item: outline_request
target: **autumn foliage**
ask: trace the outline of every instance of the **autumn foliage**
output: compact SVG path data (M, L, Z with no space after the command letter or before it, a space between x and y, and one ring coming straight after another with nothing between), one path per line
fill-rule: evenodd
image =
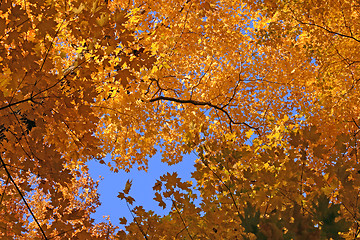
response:
M360 130L360 58L360 2L356 0L184 0L150 0L146 1L88 0L45 1L40 0L2 0L0 7L0 239L358 239L360 232L360 174L358 134ZM116 173L120 170L131 171L133 165L145 170L156 150L161 148L163 161L173 165L180 162L184 154L192 152L198 156L193 174L194 182L182 181L176 173L166 173L154 185L154 198L162 207L171 206L169 215L160 216L137 205L131 194L130 180L118 197L127 203L134 217L132 223L120 218L120 223L127 225L123 232L109 222L96 224L90 216L99 204L97 184L89 175L86 161L96 161L105 164L104 156L112 155L108 168Z

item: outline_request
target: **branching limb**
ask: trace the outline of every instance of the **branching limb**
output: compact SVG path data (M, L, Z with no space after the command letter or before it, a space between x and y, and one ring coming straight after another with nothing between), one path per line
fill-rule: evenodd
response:
M184 100L171 97L160 96L152 99L148 100L149 102L166 101L174 102L179 103L189 103L198 106L207 106L218 110L222 112L226 115L229 120L230 126L230 128L232 124L237 125L243 125L247 126L247 127L255 130L260 136L259 128L257 127L252 126L245 122L235 122L231 117L229 113L223 108L225 107L220 107L209 102L204 102L193 100Z
M352 32L350 36L342 33L336 32L330 29L325 26L326 27L316 24L317 23L307 22L301 21L301 20L295 17L295 13L293 9L290 8L290 9L293 14L293 16L294 20L301 24L306 25L307 25L319 28L331 34L332 34L347 38L354 40L357 42L360 42L360 40L354 37L353 38ZM345 25L346 27L346 24Z
M35 101L39 95L53 88L66 79L66 77L76 70L77 68L81 68L79 67L87 61L85 60L68 72L55 83L52 85L34 94L29 97L22 100L17 101L12 103L10 101L7 105L0 107L0 111L11 107L14 106L18 105L22 103L28 102L32 102L36 103ZM40 96L39 99L42 99Z

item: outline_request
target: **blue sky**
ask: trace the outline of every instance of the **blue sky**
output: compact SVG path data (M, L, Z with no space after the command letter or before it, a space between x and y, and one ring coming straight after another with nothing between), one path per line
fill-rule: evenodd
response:
M118 193L123 190L128 179L132 179L132 186L130 194L136 201L133 206L139 205L143 206L145 210L152 210L158 214L167 214L170 208L162 209L153 198L154 196L154 192L152 188L157 180L164 174L168 172L177 172L179 176L184 180L189 180L196 181L191 179L191 174L195 169L193 165L197 157L195 154L185 155L182 162L171 166L161 162L161 154L157 153L154 157L149 160L149 165L148 172L138 170L134 167L128 174L124 171L120 171L116 173L109 171L109 167L94 161L87 162L90 174L96 181L100 176L104 178L100 182L98 191L100 194L100 200L102 204L92 216L96 222L100 222L104 220L102 215L108 215L113 224L122 227L119 223L119 217L126 217L129 223L133 220L124 200L117 198ZM111 160L108 156L105 160Z

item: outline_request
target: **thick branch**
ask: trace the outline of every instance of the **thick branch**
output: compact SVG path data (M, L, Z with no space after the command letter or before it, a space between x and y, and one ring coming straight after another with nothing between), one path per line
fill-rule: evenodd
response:
M160 96L149 100L149 102L153 102L162 101L162 100L167 101L181 103L189 103L198 106L207 106L213 108L222 112L226 115L229 120L231 127L231 124L238 125L242 124L250 128L256 130L259 134L258 128L250 125L245 122L236 122L232 119L230 115L224 108L225 107L220 107L209 102L204 102L193 100L184 100L171 97Z

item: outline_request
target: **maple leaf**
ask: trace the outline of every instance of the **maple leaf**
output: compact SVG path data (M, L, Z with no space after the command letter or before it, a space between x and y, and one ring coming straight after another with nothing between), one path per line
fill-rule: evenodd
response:
M158 191L160 191L162 187L162 182L158 180L157 180L153 188L153 190Z
M164 209L166 208L166 204L165 203L162 199L162 196L158 193L156 191L155 195L154 200L158 202L160 207L162 207Z
M1 192L0 227L0 238L48 239L53 238L86 239L92 238L105 239L117 236L130 239L162 239L168 236L186 239L211 239L268 238L355 238L359 234L354 209L358 209L358 140L360 108L358 54L360 47L359 7L351 1L277 1L201 1L93 1L89 4L79 0L59 2L32 0L3 0L0 6L0 118ZM105 165L104 157L111 154L112 160L106 162L112 172L131 171L133 166L146 170L150 159L157 151L157 146L162 150L162 161L172 165L181 161L185 153L196 152L199 156L193 173L194 183L182 182L177 173L166 173L154 184L155 198L164 209L163 197L173 200L171 211L163 218L138 206L134 208L134 221L126 224L127 231L117 232L111 222L95 224L90 217L99 204L97 185L88 174L85 163L94 159ZM135 200L129 195L132 183L129 179L118 197L133 205ZM201 198L199 204L194 203L196 190ZM337 202L328 203L330 194ZM319 222L318 227L307 222Z
M127 222L126 218L124 217L120 218L119 217L120 223L121 224L125 225Z
M125 185L125 189L122 191L126 194L128 194L130 190L132 184L132 180L130 180L128 179Z
M131 205L134 203L135 199L130 196L126 196L128 197L125 197L126 202L130 204Z

